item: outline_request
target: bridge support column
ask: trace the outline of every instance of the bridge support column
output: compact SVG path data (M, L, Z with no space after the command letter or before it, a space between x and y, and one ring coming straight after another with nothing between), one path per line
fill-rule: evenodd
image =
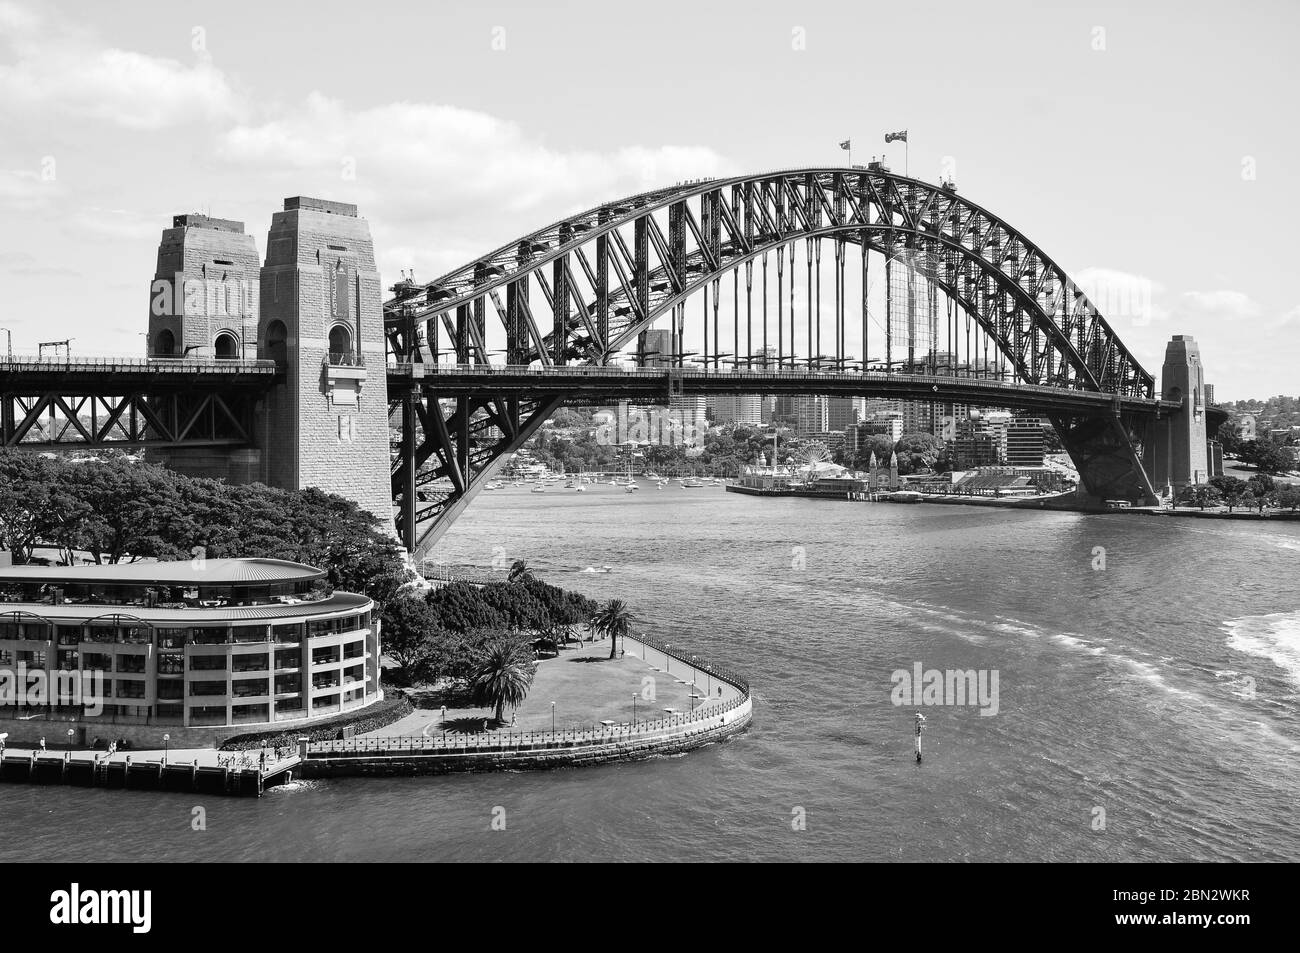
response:
M1179 402L1178 408L1162 415L1157 421L1155 438L1147 455L1154 481L1158 487L1169 486L1175 494L1183 488L1208 482L1211 472L1207 446L1206 404L1204 394L1204 372L1197 344L1191 336L1177 335L1168 343L1160 380L1162 400Z
M408 395L402 402L402 441L400 451L404 482L400 514L403 545L408 552L414 552L417 536L416 532L417 514L417 464L416 409L419 399L418 395Z
M1101 417L1084 417L1052 413L1050 419L1080 475L1080 491L1096 503L1112 500L1124 500L1141 505L1155 505L1159 500L1141 460L1141 447L1148 436L1139 422L1116 415Z

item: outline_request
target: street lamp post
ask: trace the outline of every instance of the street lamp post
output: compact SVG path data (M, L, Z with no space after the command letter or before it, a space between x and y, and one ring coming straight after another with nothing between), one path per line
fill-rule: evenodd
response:
M551 704L552 712L552 733L554 736L556 729L556 723L555 719L556 715L556 702L553 701Z
M163 737L164 743L164 748L163 765L166 766L168 757L170 736L169 733L165 733Z
M7 328L0 328L2 330L7 334L7 361L11 363L13 358L12 347L12 331Z
M634 704L634 720L633 724L635 725L637 721L637 701L638 697L635 692L632 697Z

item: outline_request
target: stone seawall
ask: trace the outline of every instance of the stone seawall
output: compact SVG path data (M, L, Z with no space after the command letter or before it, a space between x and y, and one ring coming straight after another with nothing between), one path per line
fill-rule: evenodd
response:
M302 776L308 778L325 778L349 776L405 776L505 770L540 770L639 760L681 753L729 738L746 730L751 719L752 703L747 697L742 704L716 719L712 724L683 728L679 733L669 732L660 737L632 738L611 743L557 742L550 748L444 751L425 753L395 751L390 754L376 752L350 757L321 757L311 755L301 762Z
M303 777L320 778L347 776L402 776L502 770L536 770L638 760L681 753L727 739L745 731L752 719L752 702L746 677L658 641L627 636L623 643L636 647L647 664L657 662L681 677L730 686L730 698L723 703L655 719L627 724L602 723L600 728L554 732L488 733L458 736L442 734L429 737L369 737L344 741L300 744L299 757Z

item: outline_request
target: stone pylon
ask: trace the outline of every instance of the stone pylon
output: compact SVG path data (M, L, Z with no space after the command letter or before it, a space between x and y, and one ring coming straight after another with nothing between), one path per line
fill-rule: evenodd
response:
M258 357L277 361L284 369L283 381L268 394L264 415L263 464L267 483L288 488L315 487L344 496L376 515L387 530L394 532L390 463L385 344L380 280L367 221L358 217L356 205L294 196L273 216L261 281Z

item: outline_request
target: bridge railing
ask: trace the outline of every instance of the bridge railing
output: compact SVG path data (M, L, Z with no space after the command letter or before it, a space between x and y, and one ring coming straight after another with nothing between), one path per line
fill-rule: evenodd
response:
M129 371L144 371L162 373L264 373L275 374L277 367L276 363L270 360L191 358L90 356L73 358L20 355L6 356L0 354L0 370L13 372L34 371L76 371L80 370Z
M535 365L426 363L398 362L387 365L390 373L412 376L415 368L421 368L424 376L504 376L604 378L662 378L669 375L686 380L727 379L741 380L751 378L819 381L841 381L849 378L881 382L889 381L982 388L994 392L1008 389L1058 395L1062 390L1109 399L1114 395L1074 388L956 375L934 375L881 371L842 371L834 369L764 368L759 367L725 368L633 367L590 365L539 366Z

